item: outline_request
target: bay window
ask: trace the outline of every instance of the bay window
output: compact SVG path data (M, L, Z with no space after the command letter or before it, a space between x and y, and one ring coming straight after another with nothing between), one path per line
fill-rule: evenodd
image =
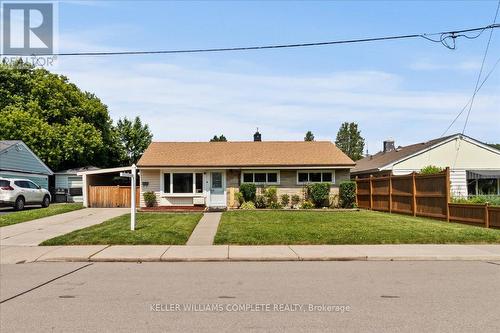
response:
M171 173L163 173L163 192L171 194L188 194L203 193L203 173L174 172L173 172Z

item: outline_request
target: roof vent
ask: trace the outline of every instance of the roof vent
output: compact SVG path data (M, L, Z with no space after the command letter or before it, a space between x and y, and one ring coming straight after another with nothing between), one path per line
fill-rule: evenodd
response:
M254 142L258 142L262 141L261 136L261 132L260 134L257 127L257 130L254 135L253 138L254 138Z
M383 151L384 153L396 150L395 147L395 143L393 139L390 138L384 141L383 142Z

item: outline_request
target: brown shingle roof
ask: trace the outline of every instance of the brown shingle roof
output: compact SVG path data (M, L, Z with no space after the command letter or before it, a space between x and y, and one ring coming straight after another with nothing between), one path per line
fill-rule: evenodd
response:
M306 167L321 166L343 166L350 167L354 166L354 162L331 142L323 141L306 142L302 141L264 141L262 142L153 142L144 153L138 163L138 167L263 167L296 166Z
M383 153L385 152L382 151L372 156L368 156L356 162L356 166L351 171L352 174L358 173L373 172L379 171L379 169L387 165L423 150L435 145L457 135L458 134L454 134L449 136L431 140L426 142L423 142L402 147L399 147L395 150Z

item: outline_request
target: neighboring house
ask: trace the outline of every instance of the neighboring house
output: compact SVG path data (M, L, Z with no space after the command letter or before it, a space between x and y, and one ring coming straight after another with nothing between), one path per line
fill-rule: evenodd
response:
M354 166L354 162L332 143L319 141L307 142L278 141L260 142L260 133L255 133L254 142L152 142L138 163L140 174L141 207L144 207L143 193L150 191L156 193L158 206L184 206L201 205L220 208L228 207L230 203L229 194L236 192L241 183L255 183L258 187L271 186L277 187L279 195L286 193L290 195L294 194L303 195L304 184L318 182L332 183L332 193L338 193L338 185L341 181L350 179L350 169Z
M83 183L82 176L77 174L77 173L95 170L97 170L100 168L90 166L84 167L58 171L54 173L55 179L54 198L56 202L77 202L79 203L83 201Z
M383 151L358 161L355 168L351 172L351 176L366 177L370 175L380 175L392 173L396 175L408 174L414 171L419 171L424 167L430 165L450 168L450 188L453 196L461 197L473 195L500 195L500 151L488 145L467 136L459 134L449 136L403 147L395 147L394 140L384 141Z
M41 161L39 157L31 151L29 147L22 141L18 140L6 140L4 141L0 141L0 177L9 178L22 178L29 179L43 188L48 189L49 185L48 177L54 174L49 167Z

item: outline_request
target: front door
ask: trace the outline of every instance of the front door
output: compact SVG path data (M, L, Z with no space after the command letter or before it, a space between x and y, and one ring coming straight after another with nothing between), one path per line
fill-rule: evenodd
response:
M225 181L225 173L220 171L214 171L210 173L210 207L226 207Z

